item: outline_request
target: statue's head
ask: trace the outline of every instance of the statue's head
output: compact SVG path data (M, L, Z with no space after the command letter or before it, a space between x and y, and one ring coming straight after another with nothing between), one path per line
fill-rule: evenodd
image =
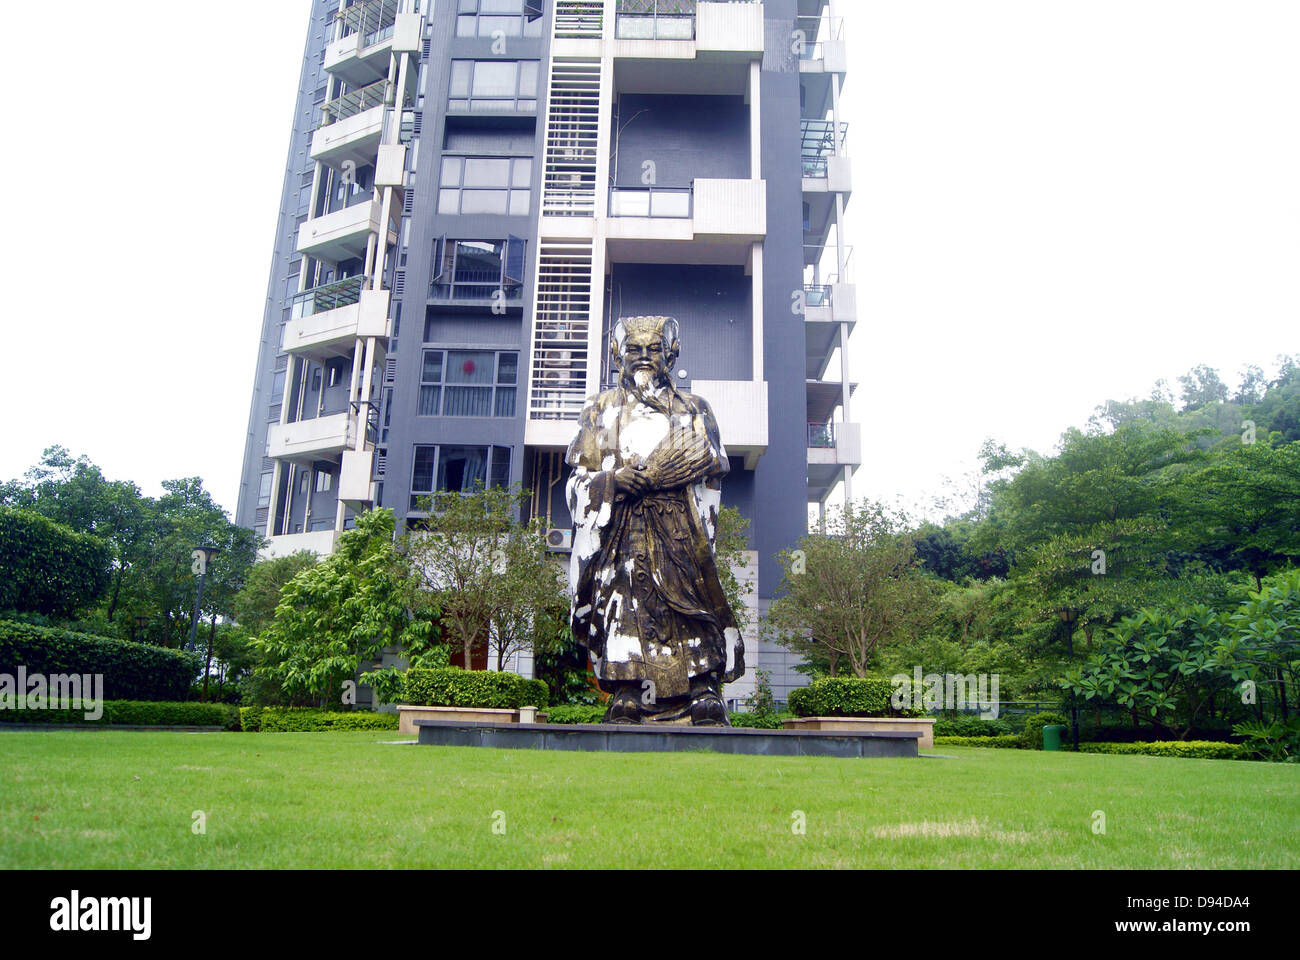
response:
M654 316L643 316L621 319L616 323L611 342L611 351L621 371L621 380L634 382L639 388L658 387L670 382L670 372L674 366L680 350L678 321L672 317Z

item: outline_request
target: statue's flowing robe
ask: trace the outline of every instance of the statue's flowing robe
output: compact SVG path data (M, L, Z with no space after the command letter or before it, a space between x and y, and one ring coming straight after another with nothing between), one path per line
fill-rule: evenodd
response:
M569 579L573 592L571 622L575 638L589 650L597 678L603 682L652 680L656 699L682 697L691 692L691 678L715 672L719 679L733 681L744 671L743 640L719 581L714 548L721 479L730 469L714 416L706 401L667 384L657 394L641 395L622 385L590 399L580 418L580 431L565 456L572 471L566 492L575 527ZM642 497L618 494L614 471L626 465L642 464L671 430L694 431L708 439L710 459L703 476L676 490L650 490Z

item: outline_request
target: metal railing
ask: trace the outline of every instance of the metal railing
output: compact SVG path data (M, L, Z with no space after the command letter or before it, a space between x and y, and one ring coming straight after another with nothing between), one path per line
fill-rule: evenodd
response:
M645 39L690 40L695 38L695 25L696 0L618 0L616 24L616 37L620 39Z
M389 92L387 80L381 80L366 86L346 93L322 105L322 115L319 127L327 126L335 122L355 115L378 106L392 106L393 98Z
M804 302L806 307L832 307L832 298L833 284L804 284Z
M807 427L807 440L809 448L832 449L836 447L835 422L808 422Z
M839 123L838 132L833 120L801 119L800 124L800 143L801 155L805 160L820 159L830 156L843 154L847 145L848 124L844 122Z
M824 59L825 43L842 39L843 23L841 18L804 16L795 18L795 30L796 50L800 59L812 61Z
M397 0L369 0L369 2L359 3L343 8L338 12L337 17L343 24L342 37L362 34L362 47L368 47L391 37L395 24L398 6Z
M291 316L296 319L358 303L366 277L359 275L318 286L301 292L293 298Z
M609 217L691 218L693 208L693 187L613 187L610 192L609 205Z

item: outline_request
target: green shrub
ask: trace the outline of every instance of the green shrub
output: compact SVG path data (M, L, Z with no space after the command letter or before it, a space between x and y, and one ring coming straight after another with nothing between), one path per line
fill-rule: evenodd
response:
M514 673L502 671L475 671L452 667L431 669L411 669L405 672L402 702L407 705L426 706L451 706L508 709L516 709L522 706L547 707L549 696L545 683L539 680L524 678Z
M1269 723L1252 721L1236 724L1233 728L1234 733L1247 739L1243 745L1252 758L1274 762L1300 762L1300 719L1292 718L1287 721L1276 720Z
M933 737L935 746L964 746L994 748L1019 749L1026 748L1022 739L1019 735L1008 734L988 736L942 736L937 734Z
M15 709L0 710L0 723L82 724L152 726L215 726L230 730L239 730L239 715L236 709L225 704L192 702L157 702L126 700L106 701L102 703L102 715L97 719L86 719L84 702L74 703L71 709L45 710Z
M572 704L545 708L547 723L556 724L592 724L602 722L606 709L604 705L592 705Z
M756 712L741 713L733 711L730 716L732 726L739 728L774 729L781 729L786 719L794 718L794 714L787 711L764 714Z
M847 716L880 717L891 715L890 702L893 686L889 680L881 678L838 677L815 680L809 686L791 690L788 697L789 708L797 717L822 716Z
M72 616L76 611L91 605L103 594L109 584L112 555L108 545L98 537L78 532L31 510L0 508L0 610L14 609L47 615Z
M934 735L948 737L990 737L1010 735L1016 732L1013 724L1003 719L982 719L976 716L961 716L953 718L938 718L934 725Z
M9 621L0 621L0 673L15 674L19 665L25 666L27 674L103 674L103 695L104 700L181 701L188 695L192 682L201 669L201 660L197 655L155 646Z
M1043 750L1042 727L1049 725L1063 725L1068 726L1068 719L1060 713L1046 711L1031 715L1026 720L1021 736L1025 748Z
M1235 744L1213 741L1154 741L1131 743L1079 743L1080 752L1099 754L1134 755L1204 759L1235 759L1242 760L1253 759L1255 755L1251 747L1244 744Z
M382 731L397 730L400 717L395 713L383 713L367 711L326 711L314 708L267 707L240 708L241 723L245 732L308 732L369 730Z

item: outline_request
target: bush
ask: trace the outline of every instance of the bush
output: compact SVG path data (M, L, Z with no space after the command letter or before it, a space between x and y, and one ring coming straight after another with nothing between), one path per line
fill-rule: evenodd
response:
M606 707L602 705L592 705L573 704L550 707L545 710L547 722L553 724L585 724L602 722L605 713Z
M1008 734L988 736L941 736L936 733L934 740L935 746L964 746L994 748L1019 749L1026 748L1022 739L1019 735Z
M452 667L431 669L409 669L404 676L403 704L419 706L451 706L506 709L516 709L522 706L547 707L549 696L545 683L535 679L526 679L512 672L475 671Z
M992 719L986 720L971 716L961 716L953 718L938 718L934 725L934 736L967 738L974 737L993 737L1015 734L1015 728L1010 722L1002 719Z
M326 711L313 708L265 707L240 708L241 726L247 732L306 732L371 730L380 731L398 730L399 716L395 713L382 713L367 711Z
M1245 760L1254 758L1254 752L1248 745L1209 741L1155 741L1132 743L1080 743L1080 752L1099 754L1132 755L1205 759L1232 759Z
M14 609L48 615L69 616L95 602L109 586L112 555L107 543L97 537L81 533L30 510L0 508L0 569L5 573L0 579L0 610Z
M74 702L72 709L42 710L0 709L0 723L86 724L103 725L164 726L215 726L238 731L240 718L235 708L223 704L188 702L155 702L126 700L106 701L102 702L102 715L97 719L86 719L84 705Z
M1300 719L1293 718L1287 721L1276 720L1270 723L1255 721L1240 723L1233 727L1233 732L1246 738L1243 746L1253 758L1275 762L1300 762Z
M794 714L787 711L764 714L756 712L742 713L732 712L730 716L732 726L738 728L777 729L783 728L784 720L794 717Z
M889 680L880 678L836 677L816 680L808 686L791 690L788 697L789 708L797 717L822 716L847 716L882 717L891 715L890 700L893 686Z
M1043 749L1042 728L1048 725L1063 725L1068 726L1069 721L1060 713L1046 711L1031 715L1026 719L1021 738L1026 749Z
M201 660L197 655L160 647L8 621L0 621L0 673L15 673L19 665L24 665L28 674L103 674L103 695L104 700L181 701L188 695L192 682L201 669Z

